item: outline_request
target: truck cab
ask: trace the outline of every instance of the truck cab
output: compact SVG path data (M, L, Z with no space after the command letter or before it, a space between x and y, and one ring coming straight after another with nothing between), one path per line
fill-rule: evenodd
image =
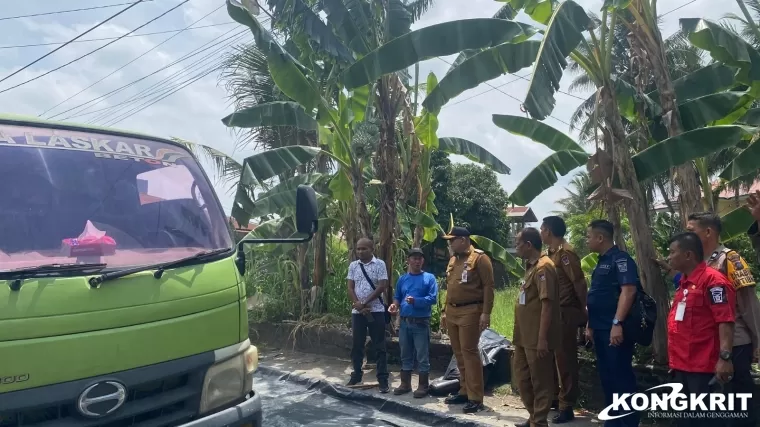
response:
M258 350L249 342L242 245L236 245L226 216L205 172L187 148L170 140L121 131L29 119L0 116L0 277L0 427L66 427L261 426L261 398L254 392L252 375L258 365ZM311 188L299 188L299 221L307 224L317 208L303 205L314 201Z

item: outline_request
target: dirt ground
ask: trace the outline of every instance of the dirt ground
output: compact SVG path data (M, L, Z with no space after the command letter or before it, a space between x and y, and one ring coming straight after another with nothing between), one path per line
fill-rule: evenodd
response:
M346 384L351 371L349 360L291 351L280 349L260 349L260 360L261 364L284 371L311 378L319 379L338 384ZM487 425L500 426L513 426L517 423L527 421L528 414L519 398L513 395L495 396L488 394L483 401L488 410L475 414L466 415L461 413L461 405L450 406L443 404L443 398L431 397L416 399L410 394L399 396L388 393L387 397L422 406L429 409L480 422ZM576 411L576 420L566 425L572 427L600 427L601 424L593 415ZM364 383L368 386L372 384L376 385L375 370L364 369ZM391 388L399 385L398 373L401 367L391 365ZM442 372L431 372L431 380L444 374ZM379 393L376 388L369 388L366 392ZM417 385L416 374L413 379L413 387ZM556 412L551 412L549 418L553 417Z

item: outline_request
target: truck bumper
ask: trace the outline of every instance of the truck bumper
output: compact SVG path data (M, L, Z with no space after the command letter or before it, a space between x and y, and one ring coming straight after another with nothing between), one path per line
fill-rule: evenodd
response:
M261 427L263 418L261 398L254 390L251 396L245 401L235 406L180 426L178 427Z

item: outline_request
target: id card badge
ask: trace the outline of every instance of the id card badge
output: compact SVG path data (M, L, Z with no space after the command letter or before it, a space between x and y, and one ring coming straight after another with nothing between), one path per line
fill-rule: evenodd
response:
M461 281L462 283L466 283L468 280L468 274L467 270L468 264L466 263L465 262L461 277Z
M526 303L525 295L525 291L522 289L521 288L518 299L518 303L521 305L525 305Z
M686 305L686 297L688 294L688 290L683 290L684 299L677 304L675 319L677 321L682 321L684 320Z

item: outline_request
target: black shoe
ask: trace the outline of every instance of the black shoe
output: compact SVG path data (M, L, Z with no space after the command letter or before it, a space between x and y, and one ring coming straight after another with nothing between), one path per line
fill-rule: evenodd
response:
M530 427L530 422L528 421L524 421L526 422L519 423L515 423L515 427Z
M378 380L378 386L380 393L384 394L389 392L390 391L389 384L387 379L383 379L385 380Z
M574 420L574 413L571 407L566 409L561 411L560 410L559 414L554 417L553 416L552 422L556 424L560 424L569 422L573 420Z
M485 409L484 405L480 402L468 401L463 408L463 413L467 414L471 413L475 413L481 411Z
M468 398L466 395L452 394L451 395L447 397L444 401L445 404L461 404L466 403L468 402Z
M362 382L362 379L354 376L352 376L347 384L347 386L353 386L358 384Z
M557 400L553 400L551 404L551 409L554 410L559 410L559 401Z

